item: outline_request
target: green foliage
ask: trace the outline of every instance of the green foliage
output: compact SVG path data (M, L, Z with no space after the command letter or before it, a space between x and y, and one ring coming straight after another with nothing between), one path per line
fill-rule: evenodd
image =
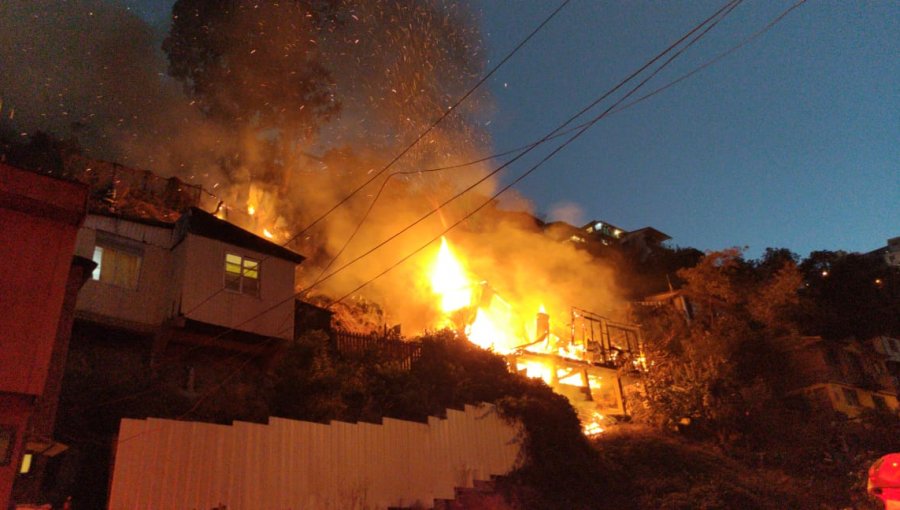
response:
M690 320L669 307L644 310L639 320L644 327L646 357L651 365L645 379L643 399L635 403L637 417L648 422L669 427L690 424L692 429L717 438L723 446L740 434L743 421L751 402L760 400L780 388L771 369L779 365L767 361L780 359L778 348L797 338L797 329L791 320L799 301L797 294L802 279L791 256L771 253L763 271L743 259L738 249L707 253L696 266L679 270L678 275L685 283L680 291L691 301L693 314ZM773 260L778 260L782 266L775 268ZM748 394L747 387L757 390Z
M425 420L429 416L442 416L446 409L482 402L494 403L502 415L523 425L521 467L499 487L522 509L571 508L597 508L596 501L613 501L609 480L616 478L601 468L596 455L583 435L575 412L565 398L555 393L541 381L528 379L508 371L504 358L478 347L448 331L420 339L421 355L406 372L376 349L356 359L335 356L328 346L327 337L318 333L302 337L288 352L275 370L271 404L272 414L294 419L314 420L377 421L383 416L412 420Z
M865 413L853 421L842 415L814 412L788 399L783 392L792 387L791 368L784 353L804 334L818 333L837 338L895 333L894 318L887 310L900 308L896 299L895 274L876 257L816 251L797 267L797 256L786 250L769 249L760 261L744 261L738 249L710 253L694 267L679 271L683 292L694 304L692 321L672 308L642 309L640 319L645 335L645 350L652 367L631 403L635 420L680 430L707 444L711 443L743 465L782 471L793 495L826 508L873 508L865 495L865 470L879 455L900 449L900 422L894 414ZM717 474L709 479L693 479L690 483L671 487L660 481L659 508L727 508L734 497L743 502L741 508L809 507L801 504L781 506L753 498L748 486L734 486ZM693 470L700 459L682 461Z
M792 480L775 471L750 467L708 448L692 444L676 437L664 435L653 429L631 426L620 426L598 437L594 443L603 464L627 471L630 483L618 486L619 490L628 503L621 508L648 509L756 509L817 508L817 501L791 486Z

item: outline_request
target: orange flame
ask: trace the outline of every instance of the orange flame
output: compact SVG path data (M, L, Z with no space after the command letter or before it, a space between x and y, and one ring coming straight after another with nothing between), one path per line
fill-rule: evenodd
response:
M472 291L471 284L466 275L466 271L450 249L446 239L442 237L437 259L432 269L431 276L431 284L433 291L441 297L441 310L446 313L452 312L470 306L472 299Z
M585 346L565 341L550 331L549 316L543 303L539 305L537 318L533 312L521 314L490 287L471 276L463 261L450 247L443 237L436 258L430 270L431 289L440 300L439 307L444 314L443 325L463 326L457 321L468 318L464 333L469 341L483 348L510 355L511 369L532 378L538 378L555 388L578 388L592 392L601 387L600 377L587 371ZM579 410L585 435L591 436L603 432L603 416L595 411L593 400L589 398L578 405L589 408ZM560 390L576 394L570 390ZM531 303L539 302L536 298Z

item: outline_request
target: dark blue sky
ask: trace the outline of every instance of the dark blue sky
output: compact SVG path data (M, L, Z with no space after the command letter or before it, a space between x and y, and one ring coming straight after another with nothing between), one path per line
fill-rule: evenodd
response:
M900 231L900 2L809 1L761 38L707 70L632 109L605 119L519 187L545 213L568 201L582 209L584 220L603 219L628 229L651 225L673 236L673 244L709 249L747 245L753 258L767 246L788 247L804 256L816 249L872 250ZM575 0L492 83L497 110L491 127L497 148L506 148L539 136L622 78L718 7L722 2L609 2ZM790 6L790 1L747 2L672 66L674 70L653 81L662 84L735 43ZM485 2L484 27L492 56L504 55L527 28L534 26L553 9L554 1Z
M672 244L708 249L747 245L752 258L769 246L790 248L803 256L816 249L867 251L884 245L887 238L900 235L900 3L889 1L865 2L810 0L757 40L708 69L632 109L606 119L517 187L539 211L552 217L557 209L580 209L580 220L603 219L628 230L651 225L673 236ZM495 106L489 127L498 152L539 138L717 9L721 2L701 0L666 2L575 0L490 81ZM746 2L650 85L662 84L701 63L766 24L793 2L776 1ZM501 58L559 4L554 0L488 1L480 3L485 41L493 62ZM170 0L124 0L151 21L164 20Z

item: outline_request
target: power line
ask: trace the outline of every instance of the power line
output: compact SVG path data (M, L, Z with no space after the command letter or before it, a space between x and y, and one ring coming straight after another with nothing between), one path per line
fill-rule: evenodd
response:
M772 28L792 11L802 5L807 0L800 0L760 29L731 47L727 50L718 54L692 70L640 97L611 111L608 116L614 115L630 108L670 88L715 64L732 53L742 48ZM400 175L414 175L422 173L429 173L438 172L471 166L498 158L517 153L542 143L542 139L507 150L465 162L445 166L414 170L392 172L388 178ZM548 140L556 139L578 130L591 122L587 121L568 128L553 135ZM383 186L389 181L385 179Z
M572 0L565 0L521 41L498 63L434 121L408 145L380 170L336 203L329 209L283 243L282 247L286 247L345 203L389 169L405 155L439 124L454 111L523 47L555 17L561 10L569 4ZM319 276L325 272L340 255L356 234L356 229L351 236L340 250L323 269ZM223 289L220 289L202 301L187 313L191 313L220 293ZM243 276L245 270L243 268L240 276ZM266 256L260 263L267 259ZM303 154L312 157L304 152Z
M445 229L437 236L402 258L374 277L364 282L348 293L333 301L329 306L342 301L400 265L424 249L482 209L503 193L513 187L539 168L563 149L580 137L598 122L607 116L612 110L635 92L703 36L714 27L738 5L741 0L737 0L729 4L730 8L718 19L712 23L708 27L685 46L673 55L639 83L615 103L589 122L574 135L560 145L521 175L502 188L487 200ZM370 253L387 242L386 241L367 253Z
M326 217L367 186L396 163L400 159L473 93L526 44L572 0L565 0L495 66L461 97L411 143L397 155L384 167L338 202L327 211L305 227L287 242L292 241L307 231Z
M568 125L614 93L626 83L652 65L660 58L682 42L706 24L723 12L727 13L739 4L741 0L733 0L725 5L670 46L663 52L640 68L612 89L598 98L538 141L528 145L524 150L478 181L431 212L426 217L435 212L453 200L464 194L524 156L542 144L550 140ZM386 184L393 174L391 174L383 181L381 186L360 220L355 226L351 234L337 253L322 270L314 281L314 286L331 276L323 277L328 268L341 256L360 230L384 191ZM388 241L408 230L404 229L399 233L390 237ZM425 219L423 218L409 226L409 228ZM689 45L693 44L693 40Z
M433 129L484 83L517 52L561 11L572 0L565 0L548 16L524 39L496 65L486 74L453 105L449 108L407 147L396 156L384 167L361 185L355 189L322 215L304 228L287 242L291 242L327 216L375 180L391 167L429 133ZM356 226L351 234L338 251L323 268L316 280L320 278L342 254L355 237L362 225L368 217L384 188L382 186L364 214L362 219Z
M401 264L479 211L497 197L524 179L548 160L584 133L601 119L630 107L643 101L708 67L752 41L773 27L795 9L807 1L800 0L749 37L690 72L667 84L621 107L616 107L639 89L720 21L718 20L690 43L671 57L618 101L602 113L590 121L567 131L567 133L581 126L581 130L546 156L539 162L499 191L488 200L446 229L439 235L404 257L377 275L338 299L331 302L329 306L340 302ZM183 417L197 409L202 402L243 369L257 354L251 354L246 361L192 407ZM220 338L246 323L259 317L287 301L283 300L270 308L218 335L214 339ZM739 4L741 0L736 0L726 5L729 13ZM326 279L343 270L355 261L354 260L330 274ZM293 299L312 288L312 285L288 298ZM672 49L671 45L663 54ZM275 341L271 337L268 342ZM556 137L563 135L558 133Z
M477 186L491 176L489 175L483 178L433 210L363 254L342 266L322 279L301 290L290 297L275 304L242 322L230 329L235 329L259 317L285 303L288 299L292 299L306 292L350 266L419 223L451 201ZM683 42L696 32L726 11L730 13L742 0L731 0L711 16L696 26L683 36L641 67L595 101L561 125L566 126L576 118L613 93ZM664 66L671 62L674 58L667 60ZM688 47L699 39L698 37L688 45ZM500 167L493 172L494 174L504 167ZM703 31L704 35L709 29ZM678 54L684 51L685 47ZM594 122L600 119L595 118Z

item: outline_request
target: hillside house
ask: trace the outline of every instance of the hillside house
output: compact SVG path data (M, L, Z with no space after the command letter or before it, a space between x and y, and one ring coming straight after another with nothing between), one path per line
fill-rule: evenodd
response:
M871 348L872 342L863 342L852 340L837 342L824 341L819 337L808 337L803 339L803 343L789 353L797 378L797 387L791 393L804 397L815 409L836 411L851 417L857 416L866 409L888 410L894 412L900 411L895 380L887 377L887 357Z
M189 208L174 222L97 212L89 213L77 233L74 253L97 263L76 302L70 353L62 386L58 432L71 439L72 455L61 456L58 475L44 493L49 501L68 494L83 508L105 507L111 449L121 418L167 417L226 422L235 419L252 420L266 418L257 393L261 381L283 347L294 337L295 303L295 274L303 256L197 208Z
M90 214L78 234L75 254L93 259L98 264L76 305L76 317L81 320L158 336L163 331L189 343L196 339L189 334L179 335L180 330L213 332L235 329L222 346L238 348L233 342L237 339L247 342L272 337L287 340L293 336L294 292L294 275L302 256L196 208L191 208L175 223Z

